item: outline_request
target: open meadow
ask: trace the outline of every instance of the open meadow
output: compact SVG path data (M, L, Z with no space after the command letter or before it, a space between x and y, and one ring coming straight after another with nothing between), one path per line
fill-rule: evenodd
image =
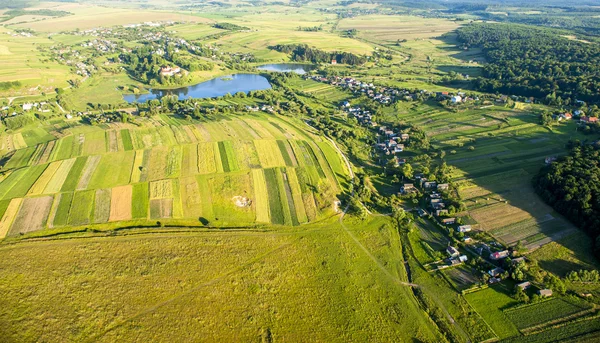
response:
M360 239L357 245L340 226L335 217L324 222L295 229L262 232L246 231L173 231L156 229L134 231L124 235L30 242L0 247L0 265L4 276L1 281L0 333L10 341L40 341L91 340L99 342L184 340L205 341L251 341L302 340L340 342L369 340L374 342L403 341L416 337L422 341L437 341L441 338L420 308L409 287L398 284L395 280L405 278L401 264L384 273L359 246L363 244L388 260L400 259L401 252L385 217L365 223L346 223ZM41 254L53 257L49 259L35 258ZM28 266L28 272L23 274L23 264ZM380 242L390 246L381 249Z

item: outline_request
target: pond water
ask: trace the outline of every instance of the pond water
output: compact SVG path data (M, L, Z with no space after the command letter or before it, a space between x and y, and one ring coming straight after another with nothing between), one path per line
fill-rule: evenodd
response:
M316 66L308 64L286 63L280 63L278 64L269 64L258 66L257 69L262 70L274 72L293 72L301 75L306 73L316 68Z
M181 101L189 97L196 98L209 98L223 96L229 93L232 95L239 92L243 92L247 93L251 91L270 89L271 85L265 77L254 74L233 74L216 78L191 86L174 89L163 90L155 89L150 89L150 92L146 94L130 94L124 95L124 100L130 103L137 102L144 102L154 99L159 99L167 95L177 95Z

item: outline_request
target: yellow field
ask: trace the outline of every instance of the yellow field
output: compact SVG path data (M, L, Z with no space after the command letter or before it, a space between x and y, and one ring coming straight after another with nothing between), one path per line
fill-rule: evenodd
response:
M28 28L42 32L54 32L78 29L88 29L98 27L104 27L140 23L151 21L176 21L199 22L209 22L209 20L201 17L166 12L142 10L132 10L71 3L67 4L47 3L40 8L49 8L53 10L63 10L73 13L74 15L50 19L42 21L32 22L15 25L14 26L20 28Z
M256 221L262 223L270 223L270 214L269 207L268 192L265 178L264 173L262 169L252 169L252 177L253 181L254 193L255 197L254 202L256 210Z
M28 195L38 195L43 193L46 187L53 177L56 172L60 167L62 161L57 161L49 164L48 166L42 174L31 188L28 193Z
M202 208L200 192L198 186L196 179L193 177L188 177L180 179L180 191L182 203L183 216L189 218L194 218L198 217L202 215Z
M64 160L60 166L54 174L54 175L44 190L44 193L47 194L58 193L60 190L67 177L69 172L77 159L73 158L68 160Z
M210 142L212 143L202 143L198 144L198 170L200 174L208 174L216 172L215 152L214 147L217 144Z
M18 212L23 199L21 198L12 199L0 222L0 239L5 238Z
M132 216L132 185L122 186L116 187L112 189L110 214L109 221L131 220Z
M453 30L459 27L458 23L444 19L435 19L412 16L367 15L351 18L341 20L337 28L341 30L355 29L359 31L360 36L380 42L392 43L404 39L410 40L437 37L445 33Z
M260 161L262 168L268 168L280 166L285 166L285 162L280 152L276 141L270 140L256 140L254 142Z

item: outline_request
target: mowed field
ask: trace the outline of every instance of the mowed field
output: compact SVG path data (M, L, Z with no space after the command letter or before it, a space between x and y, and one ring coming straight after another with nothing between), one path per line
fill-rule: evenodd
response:
M433 324L418 304L409 287L401 285L397 280L407 280L403 264L392 264L384 271L362 250L361 245L382 259L394 261L402 260L400 244L386 217L346 224L359 239L357 244L342 228L335 217L319 223L274 231L196 230L136 230L145 235L79 238L0 245L1 292L0 325L4 342L41 341L148 342L173 341L221 342L278 341L352 342L356 341L387 342L409 341L415 337L424 342L437 342L442 340Z
M461 214L477 225L479 229L487 231L507 245L513 245L519 242L533 250L549 242L558 240L576 232L574 226L544 203L535 193L531 184L532 178L544 164L545 157L557 155L557 151L565 152L564 146L570 138L585 138L575 130L576 123L565 123L551 131L537 124L537 116L528 110L515 110L499 107L472 110L454 113L432 104L408 104L396 115L400 119L425 128L433 145L436 149L445 151L447 163L455 167L453 177L459 194L467 206L467 211Z
M445 19L435 19L412 16L371 15L370 15L347 18L340 21L337 27L338 30L344 30L355 29L359 31L359 35L370 40L386 43L394 43L398 40L407 40L424 39L439 36L455 29L459 26L456 22Z
M59 124L19 131L31 145L12 152L5 166L5 177L0 183L0 201L5 201L7 206L0 206L3 229L1 237L54 228L88 225L112 227L121 223L153 225L160 219L164 224L183 225L239 226L262 224L297 225L313 221L331 210L334 198L318 203L315 192L320 183L329 184L334 194L340 194L348 184L348 171L329 142L304 130L311 129L301 122L284 120L275 116L258 115L206 122L189 122L164 115L140 120L140 126L117 124L101 127L71 124L63 130L61 139L44 141Z
M98 27L106 27L139 23L151 21L176 21L199 22L206 22L210 21L200 17L182 14L158 11L140 10L134 10L114 8L84 4L70 3L44 3L35 8L38 9L49 9L59 11L66 11L74 14L68 16L48 19L41 21L27 22L13 25L14 28L27 28L41 32L50 32L67 31L77 29L81 30Z

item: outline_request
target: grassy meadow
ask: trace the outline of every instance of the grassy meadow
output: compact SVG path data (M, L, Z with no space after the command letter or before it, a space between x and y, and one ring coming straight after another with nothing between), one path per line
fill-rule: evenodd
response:
M440 337L418 305L409 287L400 285L395 280L405 278L401 263L384 273L360 248L359 244L374 250L382 259L401 259L401 248L385 218L377 218L365 223L345 223L359 239L357 245L340 226L336 217L323 222L298 228L264 232L242 231L175 231L152 229L141 237L134 233L107 237L97 236L23 243L0 247L0 265L5 276L0 283L3 295L0 310L0 332L9 341L40 341L91 340L101 342L128 341L161 341L166 339L204 341L302 340L340 342L368 340L378 342L410 340L415 337L422 341L439 341ZM35 258L41 254L53 257L46 260ZM28 273L22 274L23 263L28 266ZM53 277L57 272L62 278Z

